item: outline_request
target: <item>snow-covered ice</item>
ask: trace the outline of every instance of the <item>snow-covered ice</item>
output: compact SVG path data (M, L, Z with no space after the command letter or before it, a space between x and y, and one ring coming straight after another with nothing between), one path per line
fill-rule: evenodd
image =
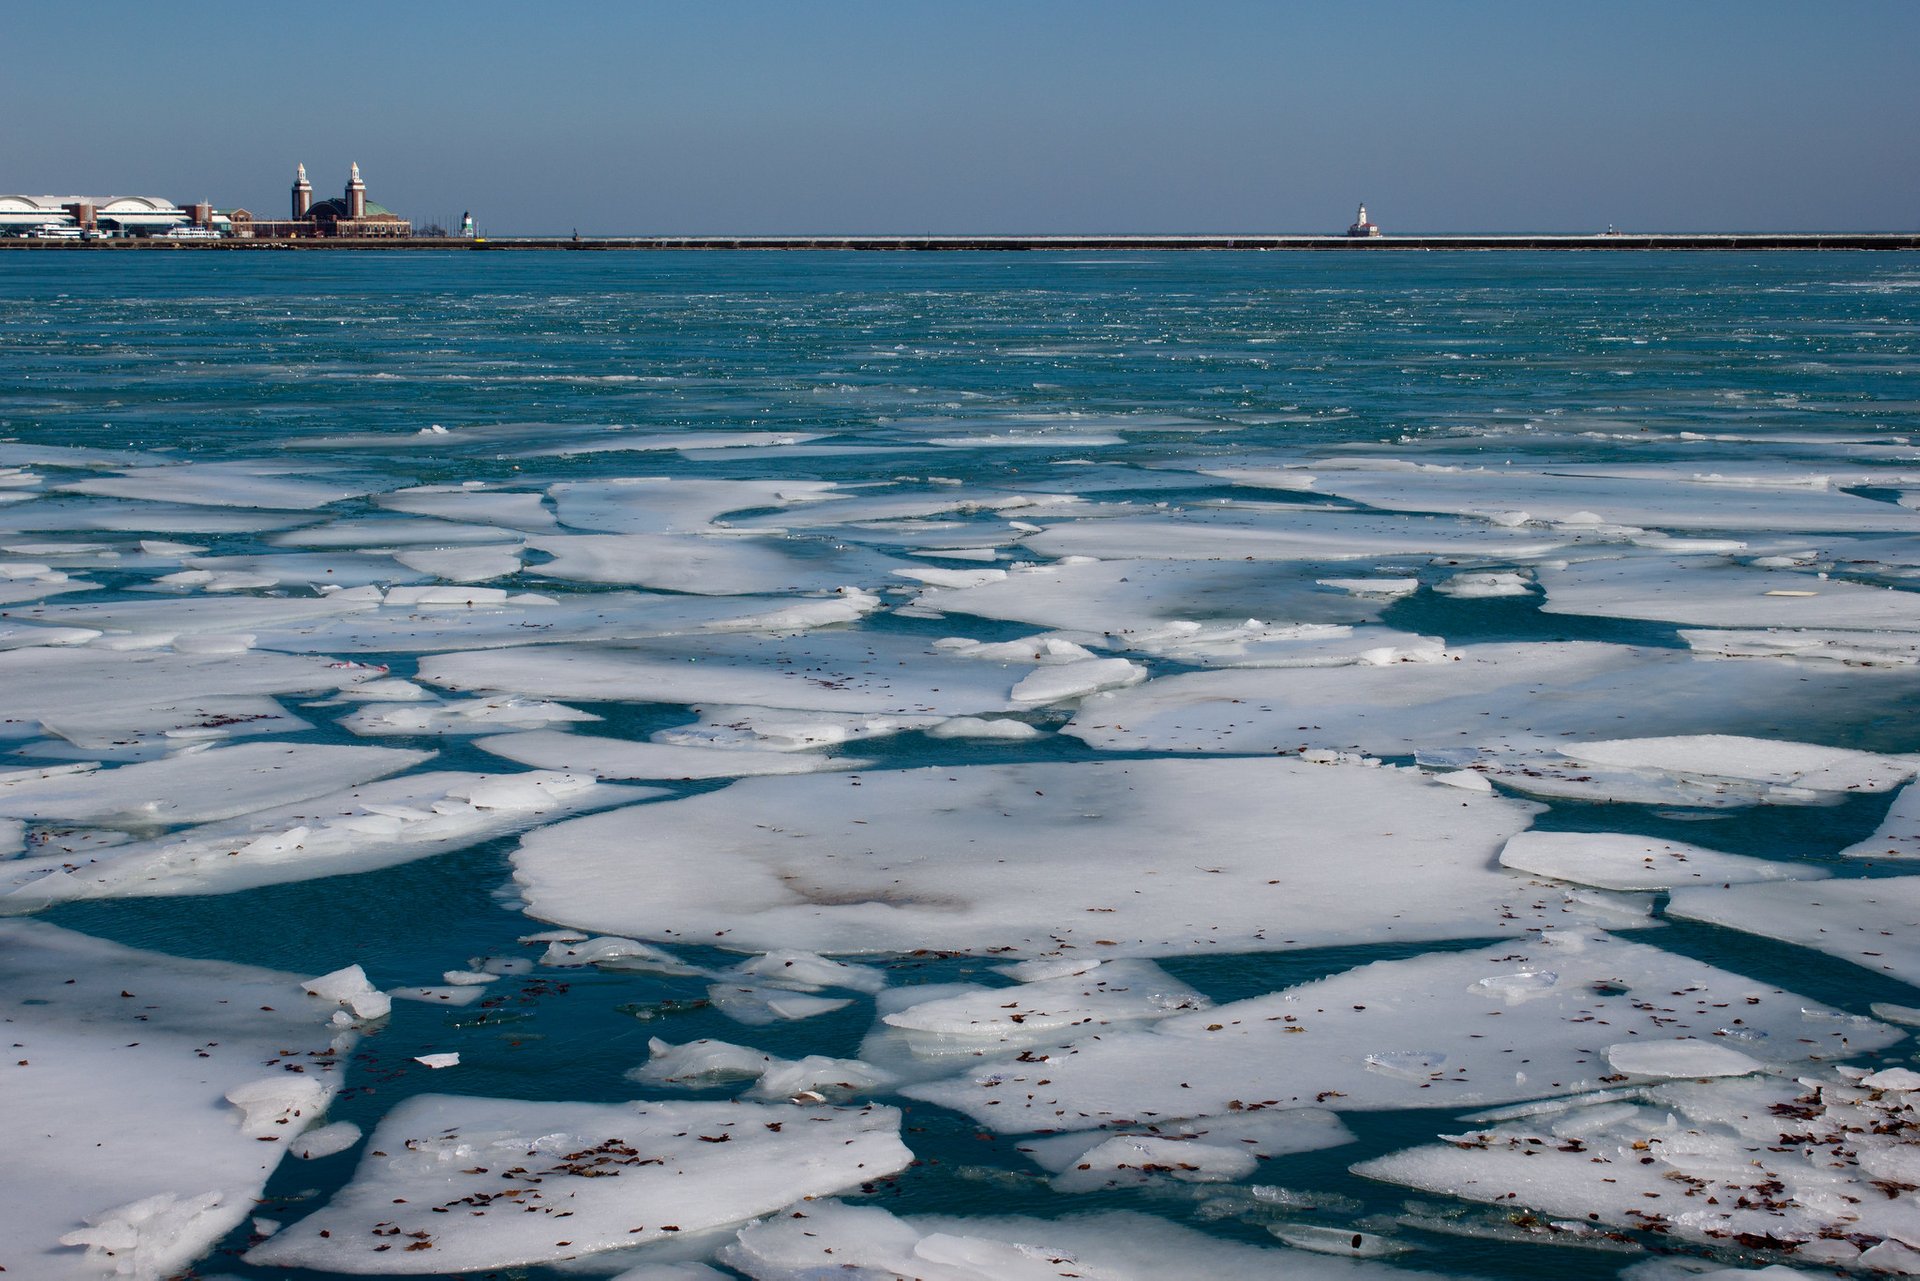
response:
M898 1137L899 1113L890 1108L797 1108L788 1104L657 1102L602 1104L420 1095L396 1105L375 1130L352 1180L323 1207L249 1252L247 1261L266 1268L298 1267L350 1273L429 1274L512 1267L577 1258L747 1221L808 1197L827 1196L898 1172L913 1158Z
M743 780L722 791L649 806L644 824L622 810L547 827L526 837L515 857L516 876L535 916L575 927L657 941L702 940L744 950L792 947L835 952L1007 949L1030 956L1066 947L1104 957L1313 946L1382 937L1411 941L1502 932L1498 904L1520 887L1493 866L1498 850L1534 813L1527 804L1432 783L1417 773L1270 760L988 765Z
M160 1281L182 1272L249 1215L289 1143L319 1119L339 1083L349 1045L328 1022L334 1004L303 995L294 975L136 950L36 922L3 922L0 939L7 961L0 991L9 1043L0 1131L9 1158L0 1170L0 1264L10 1276L95 1281L106 1275Z

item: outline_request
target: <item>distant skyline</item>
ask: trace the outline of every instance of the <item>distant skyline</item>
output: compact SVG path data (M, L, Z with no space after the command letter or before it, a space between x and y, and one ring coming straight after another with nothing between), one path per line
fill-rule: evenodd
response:
M587 234L1335 232L1363 198L1386 233L1773 230L1908 230L1920 225L1919 1L1885 0L1438 4L1413 0L1009 3L618 3L398 3L383 9L94 2L20 7L8 14L0 61L10 100L0 142L0 192L164 195L283 217L296 162L304 162L319 195L336 194L357 160L373 199L420 223L473 213L483 232Z

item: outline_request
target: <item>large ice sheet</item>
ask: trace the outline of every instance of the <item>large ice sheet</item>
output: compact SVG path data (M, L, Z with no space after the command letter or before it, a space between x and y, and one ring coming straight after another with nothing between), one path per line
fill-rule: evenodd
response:
M0 1165L0 1264L8 1275L45 1281L94 1281L111 1276L158 1281L178 1275L255 1210L255 1201L292 1138L321 1117L343 1071L346 1045L327 1024L334 1005L303 994L292 975L139 951L35 922L0 922L0 948L7 960L0 988L8 1045L0 1134L8 1159Z
M1920 876L1828 880L1815 884L1777 883L1695 887L1674 891L1667 910L1670 916L1701 921L1807 947L1909 983L1920 983Z
M838 487L830 482L710 479L658 476L560 484L549 490L563 525L578 530L617 534L717 533L724 525L719 516L749 509L778 508L838 499Z
M77 821L108 827L140 827L213 821L320 795L406 770L430 758L431 753L372 747L254 743L191 752L105 770L86 764L0 773L0 816Z
M1416 940L1492 934L1505 929L1497 905L1521 887L1493 865L1497 850L1534 812L1524 803L1438 785L1410 772L1268 760L1141 761L980 766L746 780L719 792L650 806L643 824L621 811L546 828L523 841L514 863L532 914L578 928L655 940L701 940L747 951L787 947L833 952L907 951L918 948L1034 955L1069 948L1098 957L1285 948L1375 939Z
M1573 542L1573 536L1509 530L1472 521L1420 519L1320 508L1291 507L1270 512L1265 520L1253 520L1240 513L1216 519L1184 513L1177 517L1086 520L1052 526L1025 539L1027 546L1040 555L1120 559L1345 561L1371 558L1438 555L1508 561L1530 559L1548 554Z
M0 912L26 911L73 899L225 893L259 886L376 869L453 850L527 827L544 819L659 795L650 789L599 785L588 777L550 772L491 774L433 771L406 775L167 836L107 847L86 858L70 854L32 856L0 864Z
M1549 613L1655 620L1710 628L1920 631L1920 594L1791 571L1725 563L1713 558L1650 556L1578 561L1561 566L1543 566L1537 571L1547 596L1541 608Z
M1593 931L1569 930L1472 951L1378 962L1284 991L1163 1020L1144 1030L1106 1030L1096 1037L1061 1036L1050 1049L978 1065L962 1078L907 1086L903 1093L958 1109L1001 1133L1089 1129L1105 1125L1317 1105L1349 1110L1482 1106L1589 1091L1635 1080L1605 1055L1618 1043L1684 1043L1688 1037L1735 1048L1770 1068L1791 1070L1813 1059L1840 1059L1886 1046L1902 1035L1882 1024L1837 1013L1797 995L1695 960Z
M1572 525L1615 524L1685 529L1850 532L1912 532L1915 519L1895 506L1811 485L1741 485L1695 476L1568 474L1526 467L1485 468L1355 459L1340 465L1317 464L1313 492L1341 497L1381 510L1474 516L1506 522L1518 518Z
M500 489L480 482L470 482L465 484L424 486L383 494L376 500L380 506L389 510L459 522L495 525L513 529L539 531L551 529L557 522L542 493Z
M1375 619L1384 607L1384 600L1358 598L1320 586L1309 578L1276 573L1272 565L1239 561L1204 562L1170 559L1128 559L1097 561L1076 558L1039 566L1016 567L1005 578L969 587L931 588L919 594L916 605L941 612L1021 622L1104 638L1109 645L1148 644L1181 623L1242 626L1250 615L1283 626L1351 624Z
M1409 1281L1429 1275L1365 1260L1333 1258L1221 1239L1144 1213L1112 1212L1058 1219L897 1217L881 1207L825 1202L810 1205L797 1217L774 1218L750 1227L720 1255L721 1261L758 1281L812 1281L824 1277L912 1278L916 1281L1055 1281L1060 1278L1093 1278L1102 1281L1158 1281L1172 1277L1204 1277L1212 1281Z
M713 637L696 646L665 643L619 647L569 645L442 654L422 660L420 679L455 690L492 690L559 699L632 702L753 704L792 709L870 713L953 715L1011 709L1011 688L1025 671L1003 672L987 664L946 657L915 638L875 633L823 632L778 640L746 636Z
M511 1267L582 1257L747 1221L808 1197L826 1196L895 1173L913 1159L898 1137L899 1113L892 1108L798 1108L785 1104L666 1102L596 1104L422 1095L401 1103L379 1124L352 1181L321 1209L250 1251L247 1261L263 1267L302 1267L347 1273L424 1274Z
M498 735L478 740L475 746L515 762L539 768L573 771L604 779L642 779L675 780L724 778L862 768L872 761L777 752L735 751L652 742L639 742L545 730L534 730L516 734Z
M54 488L72 493L190 505L279 510L312 510L340 500L368 493L367 486L342 483L337 477L324 481L299 478L288 468L252 463L184 463L130 468L115 476L89 478L60 484Z
M1448 661L1286 669L1233 669L1163 677L1130 689L1097 694L1084 702L1065 731L1103 749L1254 753L1332 747L1384 754L1510 745L1537 752L1545 741L1642 735L1775 732L1785 718L1839 722L1869 719L1902 687L1900 673L1887 672L1864 684L1839 665L1811 667L1713 662L1679 651L1585 642L1462 645L1448 650Z
M636 533L620 534L543 535L530 538L528 546L553 558L531 569L538 576L582 582L622 585L702 595L731 595L829 590L861 577L883 575L888 568L876 557L854 553L821 558L804 558L788 554L776 543L758 538Z
M522 593L455 606L381 599L341 600L345 591L326 598L339 604L306 620L289 611L287 622L250 626L262 648L311 653L418 652L707 634L716 631L763 631L785 633L852 621L880 603L871 596L835 592L817 597L772 596L716 597L596 590L576 595Z
M1528 1208L1548 1216L1658 1233L1684 1241L1780 1253L1823 1274L1839 1266L1910 1275L1919 1259L1905 1243L1920 1240L1920 1200L1914 1192L1920 1154L1911 1134L1920 1117L1919 1076L1900 1069L1869 1075L1858 1068L1792 1082L1765 1079L1670 1084L1580 1106L1542 1111L1449 1136L1447 1145L1416 1148L1361 1163L1355 1172L1431 1192Z

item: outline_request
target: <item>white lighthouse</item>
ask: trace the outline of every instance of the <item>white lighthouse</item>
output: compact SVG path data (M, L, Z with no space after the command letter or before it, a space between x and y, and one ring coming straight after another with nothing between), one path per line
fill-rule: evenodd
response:
M1378 237L1383 234L1377 225L1369 221L1366 206L1362 202L1358 207L1357 215L1354 222L1347 230L1347 236L1357 238Z

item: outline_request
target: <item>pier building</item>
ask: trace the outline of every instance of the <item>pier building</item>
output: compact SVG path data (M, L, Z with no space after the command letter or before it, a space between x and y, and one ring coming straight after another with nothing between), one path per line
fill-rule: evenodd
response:
M202 238L229 234L232 216L204 202L182 207L165 198L150 196L0 195L0 235L82 238L141 237L163 236Z
M234 216L234 235L244 238L296 238L319 237L383 238L411 237L413 230L412 223L367 198L367 188L357 163L351 164L349 180L341 197L314 201L314 192L303 162L298 165L290 196L290 218L263 220Z

